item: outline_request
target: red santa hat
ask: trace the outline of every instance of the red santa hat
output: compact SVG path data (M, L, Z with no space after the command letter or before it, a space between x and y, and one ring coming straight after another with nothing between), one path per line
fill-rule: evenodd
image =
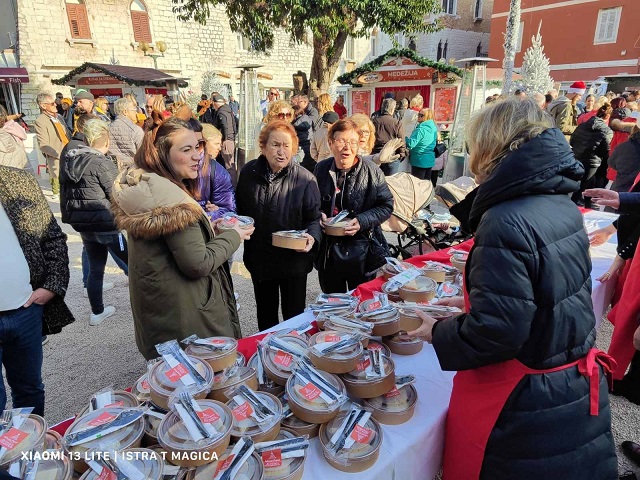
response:
M567 93L576 93L582 95L586 92L586 85L584 82L580 81L576 81L571 85L567 91Z

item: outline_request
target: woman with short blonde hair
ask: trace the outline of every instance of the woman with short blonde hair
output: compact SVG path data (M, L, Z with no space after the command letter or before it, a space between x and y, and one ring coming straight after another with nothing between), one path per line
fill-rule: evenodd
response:
M410 101L410 108L405 111L401 120L405 135L408 137L412 136L413 131L417 125L418 121L418 114L424 107L424 99L420 94L416 94Z
M357 125L361 132L359 154L362 155L370 155L373 149L375 141L375 127L369 117L363 114L355 114L348 118L353 121Z
M592 478L612 480L617 478L617 459L612 435L607 376L614 363L602 352L595 350L595 316L592 308L589 245L582 215L568 196L578 189L584 171L560 130L532 99L509 98L480 109L465 127L471 168L481 184L451 211L476 237L465 266L466 298L440 299L439 304L462 307L466 313L439 322L418 310L423 326L407 334L431 342L442 370L456 372L446 424L443 478L495 480L550 478Z
M278 100L270 104L267 114L264 118L262 123L267 124L274 120L282 120L287 121L290 123L293 121L294 117L293 109L290 103L284 100Z

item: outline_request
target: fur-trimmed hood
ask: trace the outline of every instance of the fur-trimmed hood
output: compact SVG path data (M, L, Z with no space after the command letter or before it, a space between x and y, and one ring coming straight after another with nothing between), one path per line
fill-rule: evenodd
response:
M150 240L180 231L198 222L205 215L200 205L183 190L168 179L154 173L150 173L142 169L133 167L122 172L117 178L114 185L112 207L118 228L125 231L134 238Z

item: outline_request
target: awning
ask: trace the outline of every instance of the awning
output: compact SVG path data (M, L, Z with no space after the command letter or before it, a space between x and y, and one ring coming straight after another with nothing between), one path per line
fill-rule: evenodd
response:
M115 79L114 84L122 82L129 85L138 86L145 86L166 87L168 81L177 81L179 87L185 88L188 85L185 78L174 77L163 72L152 68L147 68L86 62L70 72L62 78L55 80L51 80L53 84L60 85L77 86L80 78L85 77L92 77L96 74L100 74Z
M26 69L21 67L17 68L8 68L0 67L0 83L6 83L10 84L17 83L29 83L29 77Z

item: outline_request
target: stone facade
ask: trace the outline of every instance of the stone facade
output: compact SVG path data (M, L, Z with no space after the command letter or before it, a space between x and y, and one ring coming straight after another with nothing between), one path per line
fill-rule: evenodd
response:
M34 98L39 91L62 91L66 95L70 95L70 88L53 85L50 80L60 78L84 62L109 63L114 59L121 65L153 67L153 59L145 56L135 41L131 16L131 0L85 0L92 40L72 40L64 0L16 0L18 8L18 28L20 61L30 74L30 82L22 87L22 108L31 122L37 113ZM232 77L220 76L220 81L228 84L236 94L239 71L235 66L252 62L265 66L258 70L272 77L261 81L264 87L292 88L292 75L299 70L309 73L312 57L312 48L306 44L298 45L292 43L284 32L277 35L274 48L270 55L261 55L243 50L236 34L232 32L223 9L215 7L206 26L191 22L179 22L172 11L172 0L146 0L144 5L149 16L152 44L163 40L168 47L164 57L157 59L158 69L171 75L190 78L188 90L199 93L203 73L212 70ZM363 61L368 53L369 39L355 40L358 47L355 62ZM346 67L346 62L342 63L338 76Z

